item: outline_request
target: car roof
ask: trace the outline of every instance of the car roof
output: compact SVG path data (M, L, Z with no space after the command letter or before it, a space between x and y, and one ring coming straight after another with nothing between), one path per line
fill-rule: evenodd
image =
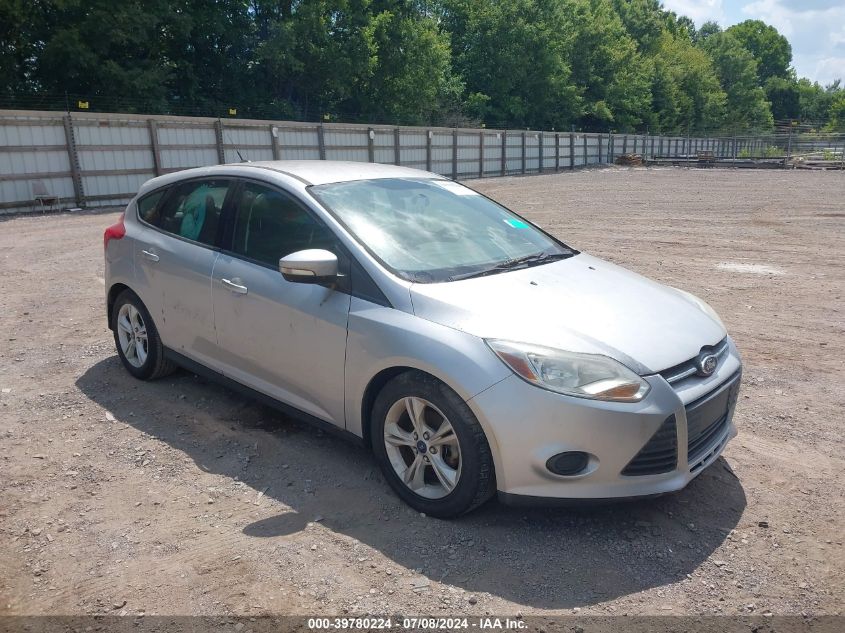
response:
M387 164L346 161L311 160L277 160L245 163L244 166L256 167L268 169L291 175L311 185L315 185L360 180L390 178L433 178L444 179L441 175L430 172Z
M235 163L193 168L181 170L151 179L144 183L139 193L143 194L162 185L167 185L184 180L199 177L232 176L257 176L260 170L270 171L294 178L305 185L315 185L362 180L393 178L422 178L445 179L442 175L415 169L385 164L344 161L309 160L279 160Z

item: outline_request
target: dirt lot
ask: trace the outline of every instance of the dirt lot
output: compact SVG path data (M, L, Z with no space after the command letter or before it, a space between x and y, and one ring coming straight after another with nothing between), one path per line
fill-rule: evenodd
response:
M582 249L703 297L719 311L745 357L744 385L736 418L740 433L720 460L680 493L645 502L576 510L511 509L494 502L460 520L445 522L414 514L391 493L366 451L284 417L184 372L153 384L137 383L120 367L103 317L102 231L118 214L14 218L0 224L0 614L308 614L379 613L434 614L840 614L845 603L843 496L845 377L845 173L653 169L612 169L470 183Z

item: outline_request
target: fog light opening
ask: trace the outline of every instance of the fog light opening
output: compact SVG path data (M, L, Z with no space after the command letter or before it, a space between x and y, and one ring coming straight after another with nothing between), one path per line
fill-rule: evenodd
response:
M584 452L576 451L570 451L557 454L547 460L546 467L549 471L557 475L566 476L571 476L578 475L586 469L589 461L589 454Z

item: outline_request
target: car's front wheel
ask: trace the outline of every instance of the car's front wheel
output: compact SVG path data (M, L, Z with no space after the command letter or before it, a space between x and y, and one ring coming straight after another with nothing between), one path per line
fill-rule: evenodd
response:
M492 455L483 430L467 404L448 386L429 375L418 372L406 372L391 380L378 395L373 408L371 437L374 453L389 484L405 502L418 511L440 518L454 517L474 509L489 499L495 491L495 479Z
M125 368L135 377L144 380L150 380L165 376L175 370L175 365L165 358L163 346L154 323L146 308L139 298L131 290L124 290L115 301L112 313L112 321L117 352Z

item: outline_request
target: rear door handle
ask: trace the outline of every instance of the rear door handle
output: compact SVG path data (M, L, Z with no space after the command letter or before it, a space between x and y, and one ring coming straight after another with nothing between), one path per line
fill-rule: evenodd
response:
M248 288L241 284L241 280L238 278L231 279L222 278L221 280L222 284L232 292L236 294L247 294Z
M141 253L144 258L152 262L158 262L160 258L157 254L148 250L142 250Z

